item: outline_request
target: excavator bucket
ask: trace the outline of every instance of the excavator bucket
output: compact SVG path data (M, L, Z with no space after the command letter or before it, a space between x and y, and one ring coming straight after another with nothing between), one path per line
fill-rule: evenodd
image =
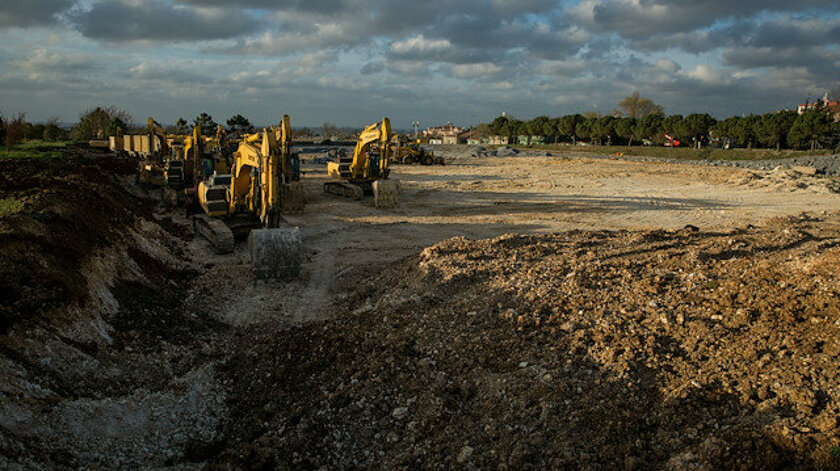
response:
M248 243L251 257L251 261L254 278L258 280L273 279L290 279L299 276L302 260L302 244L299 228L288 228L255 229L250 232Z
M396 206L399 204L399 180L375 180L372 185L374 196L374 203L376 208L388 208Z
M303 184L300 182L294 182L281 185L281 212L284 214L294 215L295 214L303 214L306 201Z

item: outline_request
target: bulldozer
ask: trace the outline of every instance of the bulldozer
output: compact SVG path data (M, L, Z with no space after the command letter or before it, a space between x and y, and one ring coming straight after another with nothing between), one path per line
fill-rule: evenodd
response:
M436 157L434 153L426 150L417 143L411 143L394 148L394 152L393 160L395 163L408 164L418 163L422 165L445 165L444 157Z
M233 162L228 174L220 174L216 171L197 185L197 197L204 213L193 218L195 231L208 239L219 254L233 252L236 239L247 234L252 261L252 269L256 279L295 277L299 271L302 257L300 236L298 228L282 228L284 221L281 214L301 213L306 200L299 182L300 176L299 160L291 151L291 130L289 115L284 115L280 127L264 129L259 133L244 136L232 158Z
M390 207L399 203L399 182L394 180L387 180L390 173L388 165L391 158L392 134L390 120L385 116L381 122L374 123L366 127L361 133L357 141L352 158L343 153L339 153L336 161L327 163L327 170L328 176L337 180L325 182L323 188L325 193L360 199L365 195L373 194L375 207Z

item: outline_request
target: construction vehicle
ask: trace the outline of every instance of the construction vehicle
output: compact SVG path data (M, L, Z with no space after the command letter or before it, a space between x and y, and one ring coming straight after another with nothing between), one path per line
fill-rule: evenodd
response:
M325 193L360 199L366 194L373 194L375 205L379 207L389 207L398 203L399 187L399 182L388 179L390 171L388 165L391 158L392 134L390 120L386 117L380 122L372 124L363 130L357 141L352 158L342 152L337 155L337 162L327 162L327 172L330 177L339 180L324 182L323 189Z
M681 142L677 139L668 134L664 134L666 141L664 142L664 146L667 147L679 147L681 146Z
M292 152L291 126L288 115L284 115L280 128L263 129L260 133L244 136L233 156L233 163L229 174L215 173L198 183L197 196L204 213L193 218L195 231L207 238L219 253L232 253L236 239L248 234L254 274L256 278L294 277L299 271L302 257L300 236L297 228L281 228L282 213L290 214L302 211L305 200L299 183L300 175L299 159Z
M149 117L147 126L148 133L123 137L131 140L130 152L141 158L138 164L138 182L160 186L167 184L166 170L167 164L172 158L172 149L170 145L172 141L167 135L163 127L153 119Z
M422 165L445 165L444 157L436 157L434 153L425 149L417 143L411 143L403 146L395 147L393 155L393 160L395 163L410 164L418 163Z
M194 186L199 182L205 180L214 173L224 174L229 173L232 162L232 158L228 149L228 138L223 126L219 125L214 137L206 137L202 135L200 126L194 126L192 134L183 139L183 144L173 154L178 162L171 162L172 174L167 173L167 181L177 182L180 177L186 187Z

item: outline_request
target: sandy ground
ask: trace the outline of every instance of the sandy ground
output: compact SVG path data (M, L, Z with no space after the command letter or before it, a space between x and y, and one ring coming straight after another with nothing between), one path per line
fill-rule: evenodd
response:
M518 156L507 158L452 158L446 166L393 165L391 178L401 181L401 204L395 209L376 209L371 196L359 202L323 194L320 187L327 177L323 165L303 165L304 181L308 196L305 214L285 218L301 229L308 260L301 280L279 286L257 287L240 277L226 288L237 298L245 300L261 299L260 303L234 301L221 307L224 317L236 324L260 322L269 318L281 318L297 324L321 317L321 308L333 294L335 276L357 264L383 264L405 257L447 238L461 236L471 239L491 238L508 233L544 233L580 229L677 229L691 224L703 230L757 224L770 217L815 212L840 210L840 195L831 191L836 180L822 177L801 175L788 171L771 172L677 164L571 158ZM247 255L241 246L233 269L246 270Z

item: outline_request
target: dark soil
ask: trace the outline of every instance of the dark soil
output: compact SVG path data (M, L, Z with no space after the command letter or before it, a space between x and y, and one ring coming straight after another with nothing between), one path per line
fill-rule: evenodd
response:
M576 232L552 235L508 236L489 241L449 240L383 272L354 272L345 277L346 296L337 304L338 319L278 333L261 327L232 348L227 372L234 386L227 446L208 468L214 469L840 469L840 389L840 215L773 220L762 228L749 227L722 233L701 232L691 227L675 232Z
M87 294L86 282L78 273L81 264L94 250L108 245L118 238L121 232L138 217L149 216L150 211L118 185L115 179L133 173L136 165L128 160L101 156L97 159L81 148L73 148L72 153L65 158L46 160L25 159L0 161L0 198L14 198L24 202L21 212L0 219L0 333L4 332L13 324L22 320L33 320L56 307L83 302Z
M125 401L126 397L179 388L178 378L214 360L212 345L225 330L218 322L190 312L182 302L196 273L186 255L184 245L187 230L170 219L155 216L163 202L133 187L136 161L80 146L67 149L64 157L46 160L26 159L0 161L0 198L14 198L24 202L20 211L0 217L0 402L0 464L28 465L21 469L97 469L104 463L112 463L100 469L134 467L143 451L127 450L119 455L96 455L84 446L84 455L55 437L58 432L42 426L36 430L20 430L20 420L38 423L74 401L91 404ZM111 281L95 283L83 268L108 257L117 261ZM117 304L116 312L106 311L96 290L105 290ZM142 457L150 466L164 459L150 451ZM103 451L107 449L112 430L102 434ZM95 433L78 424L79 434ZM197 453L181 450L184 456Z

